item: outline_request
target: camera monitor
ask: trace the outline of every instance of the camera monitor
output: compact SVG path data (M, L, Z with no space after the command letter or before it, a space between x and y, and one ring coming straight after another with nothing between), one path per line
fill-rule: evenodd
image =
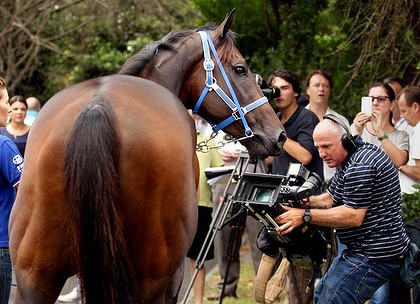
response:
M232 199L235 201L249 202L257 204L261 204L265 205L272 206L277 202L279 191L279 187L285 179L285 176L279 175L273 175L269 174L259 173L244 172L241 178L234 198Z

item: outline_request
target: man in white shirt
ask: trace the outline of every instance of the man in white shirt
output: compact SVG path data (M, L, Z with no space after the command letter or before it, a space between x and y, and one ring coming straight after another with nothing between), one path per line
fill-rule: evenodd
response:
M409 160L407 164L399 167L399 170L406 175L410 179L409 183L402 183L401 185L403 193L413 193L419 191L412 186L415 185L420 185L420 113L420 87L410 86L403 89L398 96L398 103L402 117L405 118L408 124L413 127L413 133L410 139L410 143Z
M401 117L401 114L399 109L398 102L396 102L394 107L392 111L392 116L393 114L392 121L394 125L394 126L397 130L401 130L405 131L410 135L408 136L412 136L413 131L413 127L409 125L408 124L405 118ZM396 97L406 85L406 84L402 79L396 78L387 78L382 82L391 86L395 93Z
M348 120L342 115L333 110L329 106L329 99L333 89L333 82L331 76L323 70L312 70L308 75L306 81L306 92L309 98L309 103L306 108L315 113L321 122L326 114L332 114L340 118L341 122L342 120L349 129L350 126ZM324 178L327 183L334 174L335 168L329 168L324 162Z

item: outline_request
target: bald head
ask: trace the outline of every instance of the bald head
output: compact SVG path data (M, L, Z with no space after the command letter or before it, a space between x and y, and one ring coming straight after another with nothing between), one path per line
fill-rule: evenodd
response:
M41 108L41 105L39 99L35 97L28 97L26 100L28 106L28 110L35 110L39 112Z
M334 137L341 140L342 136L346 133L346 131L343 127L329 119L323 119L322 121L318 123L314 130L313 135L314 139L316 135L327 135L331 137Z
M341 139L342 139L343 135L347 133L345 129L337 123L329 119L323 119L315 128L313 134L314 143L318 150L320 156L328 166L331 168L339 166L343 164L349 152L343 147Z

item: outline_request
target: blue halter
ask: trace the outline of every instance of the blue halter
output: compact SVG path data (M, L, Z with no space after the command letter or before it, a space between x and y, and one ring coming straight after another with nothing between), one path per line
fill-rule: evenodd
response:
M196 115L208 92L213 90L226 104L232 111L232 115L223 121L216 125L211 123L214 133L224 128L234 122L240 119L244 126L246 137L253 137L253 132L248 125L245 115L249 112L267 102L269 101L265 96L244 107L241 107L235 94L225 71L209 34L205 31L199 31L202 42L204 57L203 65L206 75L205 87L202 92L193 110ZM210 48L214 57L223 76L224 80L233 99L233 101L219 86L216 80L213 76L213 71L215 66L210 54Z

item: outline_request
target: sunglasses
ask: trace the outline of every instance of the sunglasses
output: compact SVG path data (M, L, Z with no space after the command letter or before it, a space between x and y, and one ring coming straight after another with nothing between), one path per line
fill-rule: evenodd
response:
M389 96L368 96L365 98L370 98L371 100L372 103L375 99L380 103L383 103L384 102L388 99L390 99Z

